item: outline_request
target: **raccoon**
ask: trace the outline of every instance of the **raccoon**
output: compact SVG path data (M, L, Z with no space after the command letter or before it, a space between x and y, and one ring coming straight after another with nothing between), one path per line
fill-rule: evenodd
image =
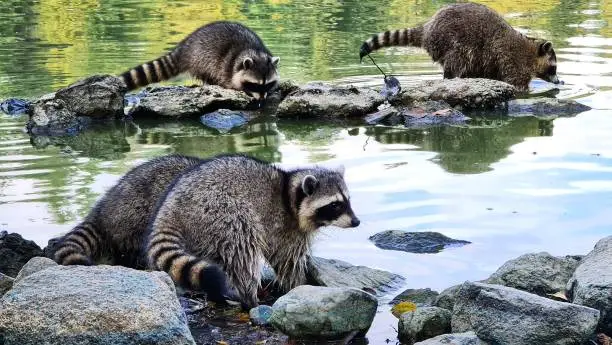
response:
M558 85L556 54L550 41L528 37L515 30L497 13L484 5L472 3L457 3L442 8L425 24L412 28L388 31L374 35L363 43L360 49L360 58L383 47L392 46L414 46L424 48L434 61L442 65L444 78L472 78L481 77L503 81L513 85L522 92L528 90L528 85L533 76Z
M261 161L244 156L223 156L202 163L181 175L169 189L150 224L147 252L151 267L168 272L175 282L186 288L197 290L207 285L209 281L200 273L210 265L217 264L224 270L244 307L249 308L258 305L257 294L261 271L261 258L265 259L275 271L280 288L285 291L306 282L306 262L313 237L320 227L331 225L344 228L357 227L360 222L352 210L348 191L343 178L343 169L333 170L319 167L285 170Z
M258 35L247 27L239 23L223 21L218 21L204 25L189 35L182 41L169 53L157 59L133 68L120 75L129 90L167 79L182 73L186 72L205 83L217 85L230 89L242 91L260 101L264 100L269 92L277 86L279 76L277 70L279 57L273 56Z

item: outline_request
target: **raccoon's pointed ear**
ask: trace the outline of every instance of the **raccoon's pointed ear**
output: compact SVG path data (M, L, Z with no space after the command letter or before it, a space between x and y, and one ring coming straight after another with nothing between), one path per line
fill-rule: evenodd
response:
M543 56L550 52L550 51L552 48L552 42L548 41L543 41L539 46L538 52L539 56Z
M318 186L319 181L312 175L307 175L303 178L302 182L301 187L304 193L308 196L312 195Z
M273 56L271 59L271 63L276 67L278 64L280 59L281 58L277 56Z
M243 60L243 68L248 70L249 69L253 66L254 63L252 59L248 57Z

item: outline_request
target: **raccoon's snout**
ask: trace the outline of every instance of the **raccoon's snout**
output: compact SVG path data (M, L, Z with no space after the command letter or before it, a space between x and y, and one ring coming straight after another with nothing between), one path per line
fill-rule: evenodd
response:
M560 81L557 75L554 75L549 78L552 83L556 84L560 84Z

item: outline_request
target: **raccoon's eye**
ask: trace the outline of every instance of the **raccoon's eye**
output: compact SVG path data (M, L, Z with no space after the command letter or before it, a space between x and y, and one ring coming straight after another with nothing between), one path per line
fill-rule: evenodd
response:
M329 206L335 210L341 210L343 207L344 206L343 203L336 201L329 204Z

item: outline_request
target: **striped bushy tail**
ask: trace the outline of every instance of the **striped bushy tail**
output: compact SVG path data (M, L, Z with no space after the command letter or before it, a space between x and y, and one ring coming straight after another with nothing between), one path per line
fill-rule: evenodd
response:
M159 58L145 63L129 70L120 75L129 90L133 90L146 85L169 79L181 73L180 69L178 65L177 57L175 52L172 52Z
M67 234L63 238L54 255L54 258L56 262L62 265L92 265L93 261L92 259L99 249L102 244L102 237L93 223L83 222L77 226Z
M360 59L372 52L384 47L395 46L413 46L420 47L422 46L423 26L417 26L419 27L387 31L379 33L374 35L363 43L360 49Z
M224 272L216 265L205 261L187 252L184 245L185 241L180 234L169 229L153 230L150 236L147 250L150 266L158 270L164 271L170 275L174 282L183 287L191 290L206 292L208 301L225 302L230 295L228 291L227 280Z

